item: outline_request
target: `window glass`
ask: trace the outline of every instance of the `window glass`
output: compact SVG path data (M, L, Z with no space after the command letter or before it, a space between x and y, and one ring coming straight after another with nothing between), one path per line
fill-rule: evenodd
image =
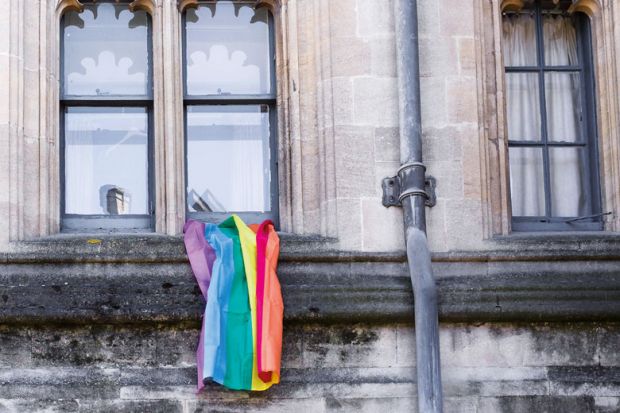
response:
M186 209L192 218L216 222L231 212L239 213L247 222L260 222L265 219L277 220L277 202L273 202L276 193L277 167L275 156L276 95L274 81L275 77L272 20L267 8L255 8L256 1L201 1L196 8L187 9L185 16L184 54L185 59L186 183Z
M545 191L543 161L543 153L541 148L524 148L514 147L509 149L510 165L510 176L512 207L513 215L518 216L545 216Z
M101 215L148 214L148 187L147 114L145 108L109 107L68 107L65 112L65 214Z
M535 17L529 14L506 16L503 21L504 51L504 62L507 67L518 66L536 66L537 64L536 22Z
M148 37L148 15L143 11L130 12L127 4L99 3L85 5L83 13L71 12L64 15L63 54L62 64L64 65L63 92L65 96L141 96L149 95L148 80L149 74Z
M587 60L590 38L587 17L567 12L572 3L568 0L526 0L523 9L505 13L503 21L503 49L506 74L506 107L513 228L529 230L545 228L532 226L527 223L549 224L555 229L574 229L578 227L600 229L600 219L595 216L600 210L596 166L596 123L592 109L594 103L591 61Z
M270 40L268 18L268 11L264 8L254 9L255 1L219 1L188 10L186 14L186 90L188 95L268 94L272 91L271 78L273 60L270 53Z
M547 120L548 139L551 141L566 142L582 142L582 123L583 117L581 99L581 77L579 73L569 72L549 72L545 74L545 89Z
M193 212L220 212L249 211L264 212L270 210L270 185L271 179L269 141L270 132L269 109L267 105L222 105L218 106L189 106L187 110L187 146L188 184L187 193L188 211Z
M506 73L506 103L508 134L509 139L513 140L528 141L541 141L541 119L540 104L539 75L536 73Z
M555 147L549 149L550 166L551 196L552 216L561 217L578 217L592 214L589 203L585 195L587 182L584 178L587 177L587 153L584 148L568 147Z

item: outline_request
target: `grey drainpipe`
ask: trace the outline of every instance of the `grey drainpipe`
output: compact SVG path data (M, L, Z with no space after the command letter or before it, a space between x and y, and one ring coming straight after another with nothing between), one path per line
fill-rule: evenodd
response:
M438 324L438 299L436 284L432 275L431 258L426 235L425 205L434 206L434 179L425 177L425 167L422 161L422 146L417 5L417 0L395 0L395 14L400 120L400 144L401 166L396 177L385 179L383 184L384 190L384 206L402 205L404 212L404 221L408 264L414 292L418 405L420 413L439 413L443 411Z

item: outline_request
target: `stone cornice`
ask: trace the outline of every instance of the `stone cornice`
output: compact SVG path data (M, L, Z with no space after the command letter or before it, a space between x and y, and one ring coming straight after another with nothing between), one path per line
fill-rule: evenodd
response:
M197 323L203 310L203 302L187 261L172 250L167 257L162 248L146 261L64 260L10 260L0 265L0 324L75 324ZM453 259L435 260L433 270L438 281L441 322L477 322L498 321L513 322L580 321L620 321L620 260L583 259L524 261L493 261L459 260ZM413 296L405 262L400 254L359 254L331 251L300 252L286 251L278 269L285 303L286 322L360 322L379 323L412 322ZM158 262L154 255L163 254Z
M32 241L10 243L11 249L0 253L0 263L15 264L104 263L183 263L187 260L182 238L155 234L109 235L96 234L88 235L61 234ZM610 233L558 233L554 234L524 234L499 237L488 241L488 248L481 250L439 252L433 253L433 262L487 262L593 260L620 260L620 234ZM404 251L386 252L381 253L337 250L336 239L307 235L280 234L282 242L281 261L326 262L405 262L406 258Z

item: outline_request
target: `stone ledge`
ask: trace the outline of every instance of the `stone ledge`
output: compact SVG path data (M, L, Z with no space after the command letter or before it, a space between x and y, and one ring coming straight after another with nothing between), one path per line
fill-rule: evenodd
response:
M78 325L97 323L125 324L138 323L195 323L201 316L204 304L188 263L140 263L0 264L0 324L21 324L66 323ZM614 261L589 261L562 262L457 262L434 262L434 271L438 281L441 320L469 322L502 321L620 321L620 265ZM402 261L380 260L327 262L283 261L279 268L285 306L285 317L288 322L374 322L379 323L412 322L413 295L406 266Z
M152 399L181 399L190 400L201 399L239 401L246 399L268 397L272 400L290 398L292 394L305 398L312 397L321 397L327 394L343 398L360 397L399 397L414 396L415 368L370 368L358 367L322 368L282 368L281 383L264 393L228 390L216 384L210 384L202 396L195 395L196 375L195 366L188 367L152 368L114 368L102 369L94 367L49 367L37 369L0 369L0 388L3 392L2 398L12 399L27 398L44 398L53 391L55 398L147 400ZM570 371L577 375L568 380L554 372L565 368L549 366L532 368L505 368L452 367L444 372L444 394L449 397L462 396L500 397L508 395L518 389L518 395L539 396L597 396L618 397L620 368L593 366L571 367ZM576 386L587 386L579 394L571 394Z
M182 238L150 233L150 234L60 234L35 240L11 243L9 251L0 252L0 264L40 263L183 263L187 261ZM433 262L497 262L520 261L607 260L620 260L620 234L600 232L590 233L568 233L520 234L494 238L487 241L488 248L483 250L438 252L433 253ZM281 262L405 262L407 257L404 251L385 252L381 253L337 250L337 239L311 235L300 235L281 233Z

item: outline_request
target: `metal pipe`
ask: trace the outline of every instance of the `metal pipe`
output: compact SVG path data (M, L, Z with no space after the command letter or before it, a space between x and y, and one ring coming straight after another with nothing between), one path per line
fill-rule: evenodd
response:
M418 409L420 413L442 413L443 403L441 380L438 323L438 304L436 284L432 276L431 261L426 234L425 203L427 196L425 192L425 168L422 158L422 143L418 33L417 0L395 0L396 39L400 121L400 138L401 166L398 172L401 188L401 200L404 211L404 221L408 263L414 292Z

